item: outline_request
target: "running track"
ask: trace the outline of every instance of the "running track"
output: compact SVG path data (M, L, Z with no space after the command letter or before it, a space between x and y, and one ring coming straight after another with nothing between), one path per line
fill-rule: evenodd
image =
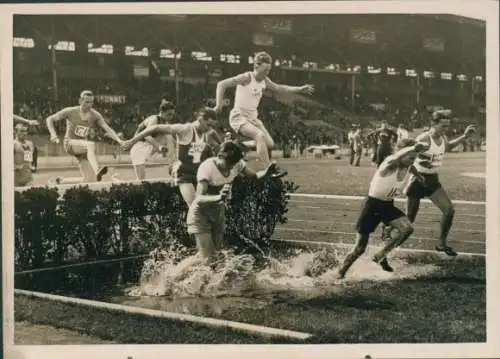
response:
M359 198L339 196L339 198L332 198L292 196L289 203L288 222L282 225L278 225L273 238L285 240L301 240L353 244L355 239L355 225L363 201ZM486 233L485 228L485 204L455 203L456 213L454 223L449 235L449 244L453 246L456 251L463 252L485 254ZM438 242L441 213L432 204L422 202L415 224L415 231L412 236L403 247L415 249L432 250ZM55 169L42 171L36 175L35 185L46 185L48 180L60 176L78 176L78 170ZM130 180L135 178L132 168L128 167L118 169L121 179ZM380 229L373 234L371 242L375 245L380 245ZM159 167L151 171L163 175L163 168ZM398 206L404 210L404 203L399 202Z
M289 203L288 222L283 225L278 225L274 234L274 238L285 239L329 242L336 243L353 244L355 240L355 226L363 200L340 196L335 199L304 197L292 196ZM449 235L449 244L453 246L456 251L472 253L485 254L485 204L455 203L456 212L453 226ZM421 203L420 210L415 223L415 231L402 248L433 250L438 243L441 212L430 203ZM380 229L373 236L372 243L380 244ZM404 210L404 203L398 202L397 206Z

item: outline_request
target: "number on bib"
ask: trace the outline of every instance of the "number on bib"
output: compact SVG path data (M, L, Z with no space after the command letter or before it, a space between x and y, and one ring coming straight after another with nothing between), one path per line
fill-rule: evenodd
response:
M397 196L398 196L399 192L399 188L391 188L388 192L387 197L389 198L393 198Z
M77 125L74 132L76 136L84 138L88 136L89 132L89 128L85 126Z
M24 151L24 161L27 162L31 163L33 160L33 154L31 150L28 150Z
M205 145L204 143L198 144L193 143L190 148L188 152L188 154L192 157L194 165L195 164L197 164L201 162L201 156L205 147Z

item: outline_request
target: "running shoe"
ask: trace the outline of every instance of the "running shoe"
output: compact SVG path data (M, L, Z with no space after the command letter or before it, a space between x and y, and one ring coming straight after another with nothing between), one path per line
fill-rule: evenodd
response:
M451 247L447 246L437 246L436 245L435 250L439 252L443 252L447 255L453 257L458 255L458 253L454 251L455 250Z
M272 178L281 178L287 175L288 173L282 169L278 167L276 161L271 161L270 165L267 167L266 172L267 173L269 173Z
M372 259L372 260L381 266L383 270L389 272L393 272L394 270L390 265L388 262L387 258L385 257L381 260L374 256Z
M104 166L98 170L97 175L97 180L99 183L102 179L102 177L108 173L108 167L106 166Z

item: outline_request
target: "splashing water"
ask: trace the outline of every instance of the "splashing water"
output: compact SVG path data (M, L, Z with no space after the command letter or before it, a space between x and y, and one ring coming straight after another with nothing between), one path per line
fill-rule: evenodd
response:
M396 269L394 273L384 272L377 264L372 262L370 251L359 259L350 269L344 282L335 278L339 264L343 260L345 253L332 247L312 252L297 250L290 256L280 259L268 257L265 265L257 265L254 257L247 254L236 254L231 250L222 251L211 266L204 265L196 255L190 255L188 250L174 241L167 250L154 250L144 264L139 285L128 290L128 296L165 296L181 298L197 296L210 297L229 295L251 296L256 293L277 292L283 291L306 292L318 287L334 287L364 280L381 281L416 278L438 271L438 266L409 264L405 260L396 258L390 260L391 265Z

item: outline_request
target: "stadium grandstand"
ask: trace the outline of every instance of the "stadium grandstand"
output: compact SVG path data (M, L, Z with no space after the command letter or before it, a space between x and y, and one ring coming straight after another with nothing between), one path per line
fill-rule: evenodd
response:
M112 127L127 137L132 135L138 122L155 111L162 96L177 104L179 121L188 121L194 109L203 103L210 105L214 100L216 82L220 79L247 70L256 51L264 50L272 54L274 63L273 79L291 84L312 83L317 88L314 96L293 95L267 96L261 103L260 113L280 148L284 148L295 138L305 147L312 144L344 146L347 141L347 132L354 123L370 129L384 119L394 126L403 123L410 129L425 127L428 111L439 107L452 108L459 118L450 131L461 132L465 123L473 122L478 126L480 137L485 137L485 26L483 22L451 15L358 15L230 16L167 15L37 16L14 17L14 113L42 122L47 115L68 105L74 105L80 91L87 88L96 94L97 107L107 118ZM40 126L34 140L36 144L56 153L56 146L49 146L45 126ZM227 92L227 104L224 114L226 122L233 95Z

